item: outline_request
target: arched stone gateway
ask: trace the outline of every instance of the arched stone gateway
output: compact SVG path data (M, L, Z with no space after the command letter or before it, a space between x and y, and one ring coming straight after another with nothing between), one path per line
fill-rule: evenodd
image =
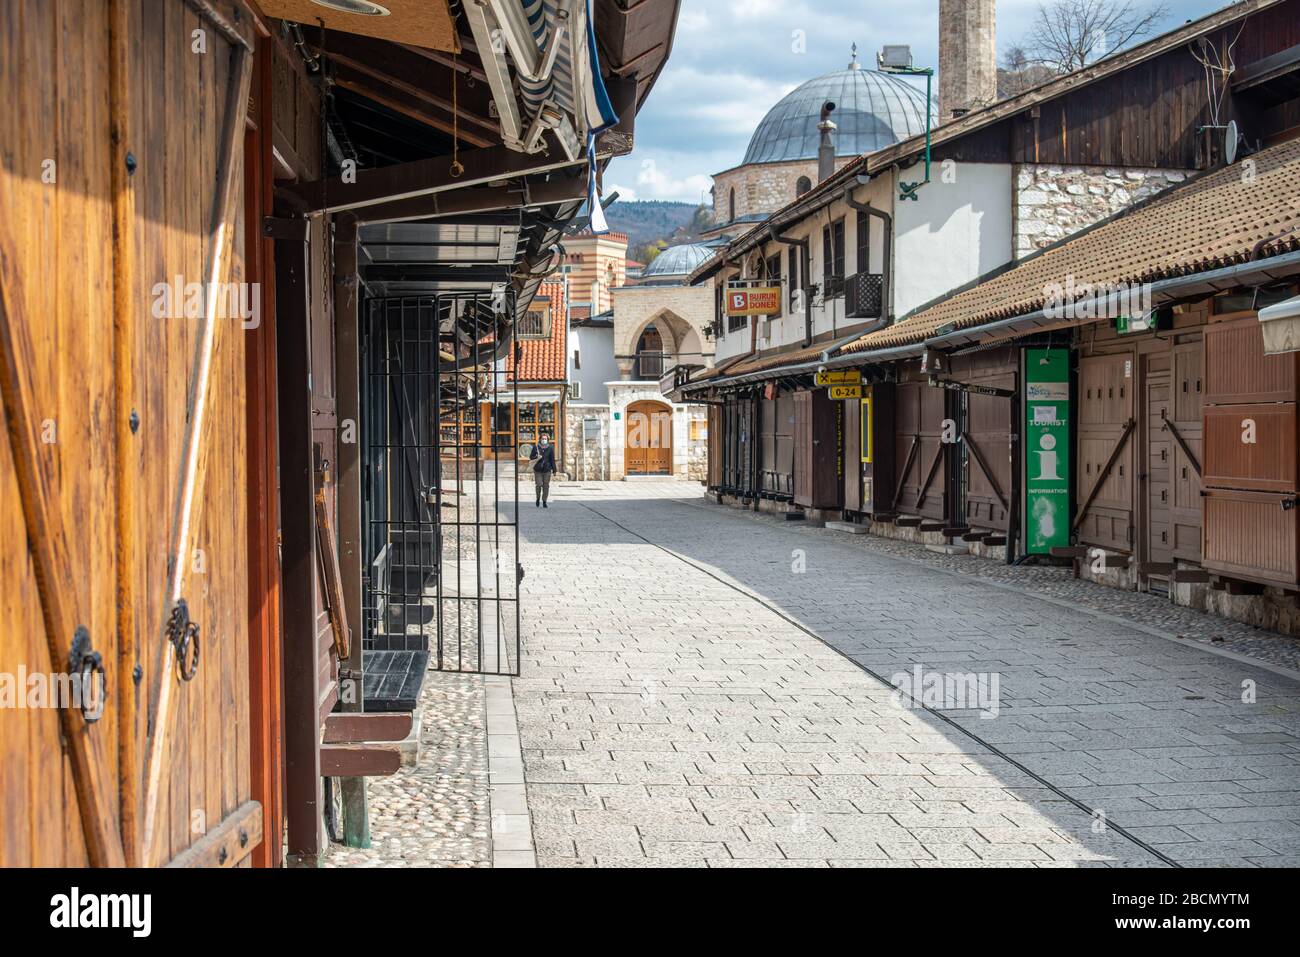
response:
M672 471L673 420L671 407L664 403L650 400L643 400L628 404L626 419L625 471L627 475L670 475Z

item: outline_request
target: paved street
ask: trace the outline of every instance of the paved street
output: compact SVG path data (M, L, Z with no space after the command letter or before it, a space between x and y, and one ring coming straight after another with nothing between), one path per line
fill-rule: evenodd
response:
M1297 865L1300 861L1300 685L1289 677L1127 624L1123 602L1111 616L900 556L866 540L709 504L693 483L635 482L559 485L549 510L524 506L523 673L513 684L537 862L542 866L946 866ZM901 696L889 682L906 673L912 694Z

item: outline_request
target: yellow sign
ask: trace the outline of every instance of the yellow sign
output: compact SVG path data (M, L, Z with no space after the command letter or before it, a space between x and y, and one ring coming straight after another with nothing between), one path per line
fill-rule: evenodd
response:
M845 369L843 370L821 371L815 372L815 385L819 387L838 385L856 385L861 383L861 369Z
M730 316L772 315L781 313L781 287L763 287L729 288L726 293L726 313Z
M868 464L872 462L872 449L873 433L872 410L873 405L872 397L870 393L861 397L860 417L861 433L861 462Z
M862 387L859 385L831 385L828 389L830 399L835 400L858 399L862 398Z

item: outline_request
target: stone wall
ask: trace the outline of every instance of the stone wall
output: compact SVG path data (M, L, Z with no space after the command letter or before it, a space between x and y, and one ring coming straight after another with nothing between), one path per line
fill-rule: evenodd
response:
M1068 167L1033 164L1022 164L1015 167L1015 204L1013 218L1015 257L1019 258L1046 247L1086 227L1185 180L1187 174L1179 171L1135 168Z
M564 471L572 479L578 481L599 481L608 479L609 455L610 411L608 405L585 405L570 402L566 405ZM586 434L584 420L593 419L599 424L599 432L591 437Z
M816 157L810 159L778 163L749 164L714 175L714 225L721 226L731 221L729 195L734 187L736 198L735 217L758 213L766 215L784 206L796 198L797 181L805 175L813 186L819 181ZM836 169L840 168L854 157L836 157Z

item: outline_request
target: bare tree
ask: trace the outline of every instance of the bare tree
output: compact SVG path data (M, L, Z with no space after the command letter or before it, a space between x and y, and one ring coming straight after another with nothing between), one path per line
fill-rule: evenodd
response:
M1014 44L1003 51L1002 58L1002 66L997 70L998 93L999 98L1015 96L1050 80L1056 76L1055 69L1035 61L1022 45Z
M1168 15L1168 9L1162 0L1149 7L1139 7L1130 0L1046 0L1041 2L1025 44L1027 56L1035 62L1046 65L1060 73L1076 70L1105 54L1121 48L1152 33L1159 22Z

